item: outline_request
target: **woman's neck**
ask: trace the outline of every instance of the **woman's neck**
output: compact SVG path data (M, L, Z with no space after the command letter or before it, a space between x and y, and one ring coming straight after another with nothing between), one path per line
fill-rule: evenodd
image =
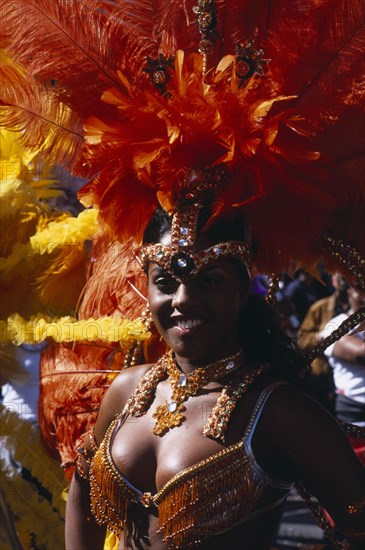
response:
M211 356L207 355L203 357L195 358L189 358L180 356L177 354L175 354L175 359L178 366L184 374L188 375L194 371L199 368L204 368L218 362L226 362L228 367L226 372L228 373L230 369L230 364L238 360L243 363L243 355L240 349L238 347L230 353L220 354L214 354L214 359L212 354Z

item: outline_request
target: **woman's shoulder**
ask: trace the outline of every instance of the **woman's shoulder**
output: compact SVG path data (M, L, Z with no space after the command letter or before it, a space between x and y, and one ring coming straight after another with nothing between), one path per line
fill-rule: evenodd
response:
M95 436L98 441L102 438L110 424L114 420L116 416L122 412L128 399L136 388L142 378L154 364L142 364L127 368L120 372L109 387L102 400L97 420L95 426Z
M328 510L334 518L343 519L343 511L347 509L348 503L356 501L363 488L365 469L356 456L343 429L335 418L320 404L303 391L291 384L279 386L272 394L263 415L263 431L261 431L261 450L262 466L273 478L300 480L318 499Z
M331 460L342 448L345 455L349 452L350 448L344 431L332 414L304 391L292 384L288 383L276 387L265 405L262 417L263 436L270 442L270 446L274 453L301 476L310 465L319 460Z
M269 392L269 397L265 405L266 413L270 420L271 424L276 424L280 431L284 433L295 427L297 431L300 426L304 428L307 424L311 427L315 424L321 423L330 424L337 424L336 420L324 407L301 388L289 382L279 380L269 382L264 390Z
M119 399L124 398L128 399L130 395L138 385L143 376L153 367L153 363L149 363L147 364L142 364L126 368L119 373L112 383L106 394L109 399Z

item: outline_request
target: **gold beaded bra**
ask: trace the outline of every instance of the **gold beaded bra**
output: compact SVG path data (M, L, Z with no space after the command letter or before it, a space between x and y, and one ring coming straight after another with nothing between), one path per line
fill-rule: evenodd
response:
M251 439L266 401L273 390L286 382L278 382L266 388L261 394L255 406L242 440L197 463L177 473L154 495L141 491L130 483L116 467L111 452L114 438L127 416L122 413L111 423L91 462L89 473L91 492L91 510L98 524L106 524L115 534L120 535L128 520L128 510L133 504L148 508L158 508L158 530L168 548L179 549L197 547L208 537L222 533L247 520L276 508L284 501L293 483L274 480L267 475L257 463L251 448ZM284 490L280 497L255 510L259 498L268 487Z

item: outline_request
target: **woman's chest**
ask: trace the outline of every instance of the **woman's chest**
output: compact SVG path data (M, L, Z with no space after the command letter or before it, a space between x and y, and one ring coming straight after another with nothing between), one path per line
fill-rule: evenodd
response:
M240 405L232 416L225 443L205 437L203 433L203 429L212 410L216 403L217 393L213 391L196 396L185 403L180 425L168 429L163 436L155 435L154 428L157 422L156 415L157 408L168 401L169 395L162 392L144 415L140 417L127 417L121 426L115 432L111 442L111 454L116 467L127 480L140 490L155 493L173 477L180 472L199 463L242 440L245 426L248 420L249 412L246 407Z

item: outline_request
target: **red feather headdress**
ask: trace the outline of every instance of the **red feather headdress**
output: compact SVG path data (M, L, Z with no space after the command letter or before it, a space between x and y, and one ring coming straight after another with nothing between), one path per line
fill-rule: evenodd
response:
M364 161L363 57L365 9L363 0L331 0L191 1L96 1L70 2L39 0L8 0L2 4L3 32L8 50L27 70L24 81L4 87L2 102L8 116L8 124L24 130L25 145L40 144L46 129L52 136L44 141L44 149L60 160L70 159L74 171L90 181L79 194L85 205L98 205L100 216L122 241L132 237L138 240L153 210L159 204L171 212L176 194L190 170L225 163L229 180L223 192L223 208L232 206L241 209L252 225L254 237L261 243L257 266L264 271L292 270L300 264L312 270L323 252L317 244L326 232L365 255L365 239L357 227L365 206ZM207 15L215 19L208 31L199 33ZM212 50L206 69L199 51ZM342 260L349 261L350 247Z

